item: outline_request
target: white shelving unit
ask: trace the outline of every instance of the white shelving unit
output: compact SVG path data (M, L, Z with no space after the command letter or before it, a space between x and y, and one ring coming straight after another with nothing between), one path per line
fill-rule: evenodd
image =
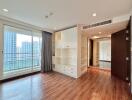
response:
M58 32L55 33L55 55L54 60L55 66L53 70L59 72L63 74L65 74L72 77L77 78L77 28L73 28L69 29Z

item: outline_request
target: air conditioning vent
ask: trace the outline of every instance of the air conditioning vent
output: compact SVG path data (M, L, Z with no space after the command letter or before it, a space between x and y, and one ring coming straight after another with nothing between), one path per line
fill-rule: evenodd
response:
M85 26L83 26L83 30L84 29L90 28L102 25L108 24L112 23L112 20L108 20L106 21L105 21L98 23L93 24Z

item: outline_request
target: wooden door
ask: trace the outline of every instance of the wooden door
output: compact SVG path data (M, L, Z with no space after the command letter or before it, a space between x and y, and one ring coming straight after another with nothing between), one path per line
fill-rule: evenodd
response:
M129 66L127 66L129 62L128 59L129 61L129 56L127 59L128 51L128 45L129 47L128 41L130 40L126 40L127 36L128 33L126 33L126 29L121 31L120 31L116 33L112 34L111 39L111 71L112 75L113 75L123 80L126 80L128 78L127 67Z

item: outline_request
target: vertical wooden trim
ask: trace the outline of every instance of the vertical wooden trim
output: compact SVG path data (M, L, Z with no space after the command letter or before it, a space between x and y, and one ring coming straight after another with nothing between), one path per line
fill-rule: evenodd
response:
M90 50L89 48L90 52L89 55L90 53L89 60L89 65L92 66L93 66L93 40L91 39L89 40L90 44L89 43L90 47Z
M89 48L88 45L88 37L87 39L87 72L88 70L88 65L89 67L88 62L88 55L89 57L88 53L89 55L88 51L89 53L88 48Z
M130 53L131 51L130 55L131 53L131 58L130 65L131 67L130 70L131 68L130 72L131 73L130 76L131 85L130 83L131 87L131 94L132 92L132 15L130 18L130 34L131 44Z

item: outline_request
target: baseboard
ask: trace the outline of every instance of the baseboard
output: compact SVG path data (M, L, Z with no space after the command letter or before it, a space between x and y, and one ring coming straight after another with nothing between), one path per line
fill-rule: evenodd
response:
M109 71L110 73L111 69L107 69L98 67L92 67L94 66L90 67L91 68L99 69L100 70Z
M0 79L0 83L2 83L14 80L22 78L36 74L40 73L40 71L38 71L34 72L25 74L24 75L16 76L9 78L1 80Z

